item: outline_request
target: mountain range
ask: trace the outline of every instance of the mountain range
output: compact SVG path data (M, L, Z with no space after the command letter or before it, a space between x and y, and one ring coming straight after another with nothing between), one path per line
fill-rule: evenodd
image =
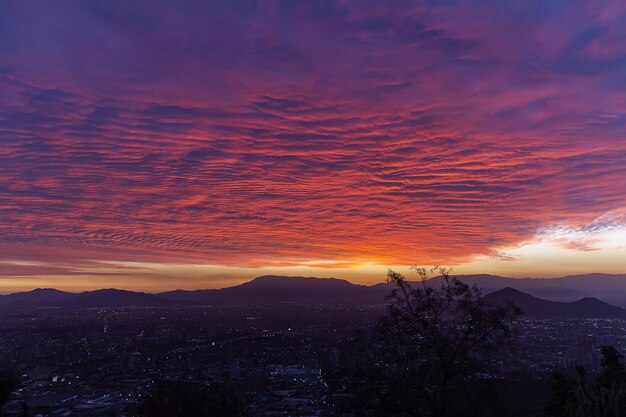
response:
M30 291L0 296L0 311L14 311L27 310L35 308L72 308L76 309L87 308L110 308L135 306L140 307L158 307L178 304L176 302L151 294L114 289L103 289L78 293L65 292L50 288L40 288Z
M204 290L188 291L180 290L161 293L157 295L170 300L211 304L233 304L284 303L312 303L335 304L363 304L382 303L388 291L375 287L354 284L344 280L332 278L297 277L268 276L260 277L237 286L214 290Z
M459 275L458 278L471 285L476 285L482 289L483 293L493 292L507 287L515 289L531 294L537 297L557 301L574 301L586 297L594 297L611 302L626 302L626 274L605 274L595 273L593 274L574 275L555 278L511 278L487 274L465 275ZM430 280L434 285L442 278L436 277Z
M563 319L586 318L617 318L626 319L626 309L609 304L592 297L586 297L576 301L566 302L551 301L538 298L531 295L512 288L507 288L488 294L484 297L486 301L494 305L503 305L511 303L518 307L525 316L537 318L553 318Z
M242 284L221 289L196 290L192 291L180 290L152 294L114 289L104 289L79 293L64 292L54 289L40 289L0 296L0 312L27 310L35 308L75 308L158 307L180 305L208 305L215 306L290 303L313 304L383 304L392 284L385 283L369 286L354 284L345 280L330 278L263 276ZM463 275L457 277L468 284L475 284L482 289L486 299L495 305L510 301L519 306L525 314L532 317L571 318L626 318L625 309L607 303L605 299L626 299L626 275L591 274L551 279L539 279L533 278L517 279L488 275ZM428 281L429 285L438 286L442 277L436 277Z

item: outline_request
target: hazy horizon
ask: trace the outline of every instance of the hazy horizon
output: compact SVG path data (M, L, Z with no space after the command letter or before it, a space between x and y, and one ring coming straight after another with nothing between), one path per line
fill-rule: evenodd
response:
M66 292L75 293L106 289L114 289L128 291L144 292L150 294L155 294L166 292L179 290L188 291L218 289L233 287L267 276L274 276L284 278L303 278L326 279L336 279L345 281L357 285L374 286L378 284L386 282L385 277L377 281L364 282L360 279L343 278L338 276L285 275L266 274L246 278L220 281L225 283L221 286L215 286L211 287L207 286L187 287L172 287L150 288L118 286L92 286L75 288L67 287L56 287L52 286L44 287L29 287L19 288L12 290L0 292L0 295L6 295L21 292L25 292L43 289L52 289ZM451 276L456 276L461 277L477 275L488 275L511 280L522 279L550 280L575 276L597 275L622 276L626 277L626 273L607 274L595 272L567 275L549 277L545 276L521 276L517 277L511 276L492 274L458 274L452 271ZM396 268L394 271L403 273L409 281L417 281L419 279L408 266L407 268ZM431 274L427 277L431 279L439 276ZM215 283L215 280L209 280L208 283Z

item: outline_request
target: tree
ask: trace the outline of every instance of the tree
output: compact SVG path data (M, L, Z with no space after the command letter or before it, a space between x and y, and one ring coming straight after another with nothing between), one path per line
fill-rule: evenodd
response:
M0 371L0 415L4 415L2 409L4 405L8 399L11 393L17 389L19 385L19 380L13 371L10 370Z
M245 416L245 406L236 387L228 383L216 382L207 384L197 382L175 381L159 381L152 385L148 391L142 395L142 399L134 413L138 417L236 417Z
M478 383L480 372L486 369L485 360L488 354L498 348L511 334L510 324L521 312L514 306L492 306L483 299L480 290L475 286L470 286L449 275L450 269L435 267L430 272L439 272L441 283L439 288L431 286L427 279L427 272L424 268L412 267L422 282L413 286L403 275L389 270L387 281L395 285L388 298L390 302L387 312L376 328L375 336L364 350L361 360L355 360L353 373L346 383L355 400L356 415L397 416L421 416L440 417L450 415L459 415L468 410L456 407L453 400L467 393L467 389Z
M578 386L575 380L568 378L560 372L555 372L553 376L554 381L552 385L547 404L544 408L543 415L546 417L574 417L580 414L578 412L580 406L578 399L577 390Z
M621 417L626 415L626 368L621 354L613 346L606 346L602 348L601 372L590 381L584 368L580 366L576 367L577 378L568 377L558 372L553 375L554 381L551 392L543 413L544 417Z

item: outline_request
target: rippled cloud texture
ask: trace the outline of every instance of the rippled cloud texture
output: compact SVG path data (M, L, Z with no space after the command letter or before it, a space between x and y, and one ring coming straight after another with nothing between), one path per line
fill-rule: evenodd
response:
M75 274L97 287L114 276L132 277L130 262L257 268L349 268L357 265L464 264L478 257L515 263L517 258L500 250L543 239L547 230L587 230L609 214L623 223L626 194L626 6L623 1L426 1L422 2L194 1L69 1L41 2L14 0L0 3L0 288L54 276L59 285ZM598 250L570 242L565 246L583 253ZM122 262L126 270L112 270L102 262ZM182 275L169 286L186 286ZM192 286L212 286L209 280Z

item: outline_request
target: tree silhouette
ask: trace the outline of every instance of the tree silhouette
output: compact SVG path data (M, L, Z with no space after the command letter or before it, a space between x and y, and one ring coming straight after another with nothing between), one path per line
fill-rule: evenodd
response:
M245 416L245 406L238 390L233 384L217 382L208 384L195 382L177 381L158 381L142 397L141 401L134 412L136 417L236 417Z
M560 373L555 373L552 389L543 413L544 417L621 417L626 416L626 370L623 360L623 356L612 346L602 347L601 372L590 381L586 374L586 370L580 366L576 368L577 378L568 377Z
M416 285L409 283L403 275L389 270L387 281L395 285L388 299L390 303L387 312L376 328L375 337L368 341L361 355L355 359L350 375L345 384L352 396L356 414L366 416L423 416L440 417L450 415L461 415L469 410L456 406L453 400L467 394L468 389L479 385L479 372L485 369L485 359L488 353L497 349L511 334L510 324L519 314L519 310L511 305L501 307L489 305L482 297L480 290L475 286L469 286L457 279L450 277L448 269L436 267L430 272L438 272L441 277L441 284L439 288L429 285L425 268L412 267L422 281Z

